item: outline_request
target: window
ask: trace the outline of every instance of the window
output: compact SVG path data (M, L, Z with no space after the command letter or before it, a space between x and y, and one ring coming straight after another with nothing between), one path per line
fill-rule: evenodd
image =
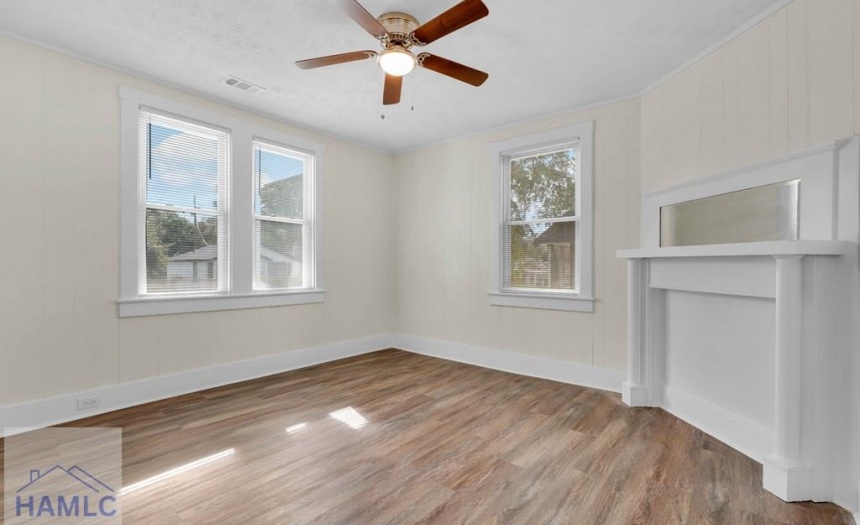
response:
M227 182L229 171L229 135L224 131L173 118L147 110L140 110L138 135L141 193L146 197L140 225L145 275L143 283L144 294L169 294L220 291L226 289L228 246Z
M493 305L583 311L593 311L591 260L591 223L592 123L585 123L493 144L492 152L493 179L497 197L494 213L495 232L493 280L490 291L490 300Z
M255 288L264 290L304 288L305 284L313 281L312 268L304 263L303 254L311 251L312 233L312 200L308 185L304 184L304 174L313 172L313 156L255 140L253 147L255 188Z
M122 87L122 200L121 279L120 316L152 315L319 302L325 299L318 267L317 246L320 233L316 219L323 149L320 145L241 121Z

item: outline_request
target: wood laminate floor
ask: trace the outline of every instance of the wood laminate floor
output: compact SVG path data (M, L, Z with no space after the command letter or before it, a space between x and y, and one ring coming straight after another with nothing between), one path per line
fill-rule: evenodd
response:
M227 450L229 455L123 496L124 524L136 524L461 524L654 524L698 523L741 524L854 524L848 512L832 504L787 504L761 489L761 465L660 409L632 409L624 406L617 394L479 368L394 350L389 350L153 403L80 421L67 426L122 426L125 486Z

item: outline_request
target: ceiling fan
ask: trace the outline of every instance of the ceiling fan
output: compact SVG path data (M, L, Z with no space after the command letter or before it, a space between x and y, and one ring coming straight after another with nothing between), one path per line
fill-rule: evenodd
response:
M421 26L415 17L405 13L397 12L386 13L375 19L357 0L334 0L343 11L379 41L383 51L364 50L297 61L296 65L303 69L308 69L374 58L382 70L386 73L383 96L383 104L388 105L400 103L403 76L419 66L467 83L477 87L485 83L489 74L447 59L424 52L414 55L412 47L423 47L488 15L490 11L481 0L465 0Z

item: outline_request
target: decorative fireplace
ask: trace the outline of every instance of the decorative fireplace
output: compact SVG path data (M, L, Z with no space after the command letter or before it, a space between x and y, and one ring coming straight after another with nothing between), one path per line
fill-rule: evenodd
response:
M835 501L849 508L857 508L858 480L857 450L858 424L857 389L848 370L857 370L858 247L860 222L860 139L854 138L825 147L644 195L642 203L642 249L621 251L618 256L628 261L628 378L623 387L623 400L631 406L655 406L664 408L764 464L764 487L784 500Z

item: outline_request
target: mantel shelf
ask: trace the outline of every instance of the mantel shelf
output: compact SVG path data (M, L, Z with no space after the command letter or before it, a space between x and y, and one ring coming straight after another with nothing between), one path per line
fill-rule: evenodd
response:
M797 255L813 255L836 256L845 255L858 249L858 245L852 242L840 241L823 241L808 240L804 241L789 241L755 242L727 244L648 248L621 250L616 253L618 257L624 259L670 258L693 257L739 257L762 256Z

